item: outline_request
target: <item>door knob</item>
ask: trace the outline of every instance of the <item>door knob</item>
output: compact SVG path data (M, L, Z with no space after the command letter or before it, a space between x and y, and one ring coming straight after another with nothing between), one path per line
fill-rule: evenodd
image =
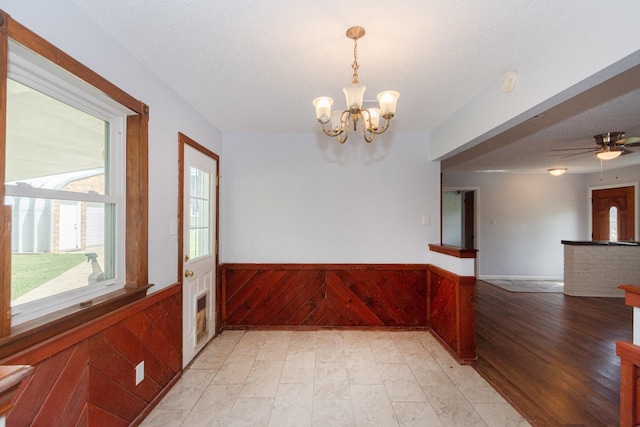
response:
M184 275L186 277L192 277L194 274L194 272L189 270L185 270Z

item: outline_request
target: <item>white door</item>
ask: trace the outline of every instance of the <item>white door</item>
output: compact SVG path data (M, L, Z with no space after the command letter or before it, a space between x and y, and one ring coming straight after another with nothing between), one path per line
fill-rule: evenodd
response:
M80 248L80 204L76 202L60 201L59 208L59 250L62 251L76 250Z
M198 352L215 335L215 312L216 254L217 246L216 242L217 178L217 160L184 143L183 210L182 216L183 220L183 260L183 364L185 368Z

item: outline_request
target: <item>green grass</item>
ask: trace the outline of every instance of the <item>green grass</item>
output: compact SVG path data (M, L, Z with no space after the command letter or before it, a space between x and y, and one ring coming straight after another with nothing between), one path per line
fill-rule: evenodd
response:
M22 295L56 277L68 270L87 260L86 256L82 253L62 254L45 253L43 254L12 254L12 294L11 296L12 300Z

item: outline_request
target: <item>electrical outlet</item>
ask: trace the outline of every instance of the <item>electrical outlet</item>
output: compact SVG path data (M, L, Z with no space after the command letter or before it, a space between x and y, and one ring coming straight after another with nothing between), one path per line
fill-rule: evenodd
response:
M135 384L137 385L144 380L144 361L141 361L135 368Z

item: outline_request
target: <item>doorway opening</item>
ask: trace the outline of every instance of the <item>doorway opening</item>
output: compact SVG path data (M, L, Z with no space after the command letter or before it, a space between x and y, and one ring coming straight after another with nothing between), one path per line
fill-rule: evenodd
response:
M476 249L476 190L459 190L444 190L442 194L442 244L459 247L465 249Z

